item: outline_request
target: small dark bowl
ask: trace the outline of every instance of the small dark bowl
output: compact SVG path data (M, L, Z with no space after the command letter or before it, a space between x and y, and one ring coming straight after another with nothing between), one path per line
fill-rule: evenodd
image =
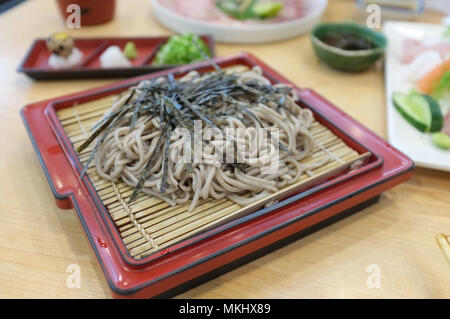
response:
M340 70L354 72L362 71L367 69L383 55L387 42L386 37L382 34L364 26L350 22L342 23L326 23L316 26L313 30L310 35L314 50L317 56L328 65L333 68ZM328 44L322 41L324 37L343 34L353 36L372 43L375 48L360 50L345 50Z

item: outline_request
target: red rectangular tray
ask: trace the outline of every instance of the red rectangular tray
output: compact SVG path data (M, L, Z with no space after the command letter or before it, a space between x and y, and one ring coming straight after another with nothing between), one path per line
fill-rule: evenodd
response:
M159 48L168 41L169 37L125 37L121 38L79 38L75 39L75 46L83 52L83 59L79 66L68 69L60 69L56 70L49 67L48 60L51 53L46 46L45 39L39 39L35 40L18 69L18 72L22 72L37 80L88 78L127 77L135 76L167 69L177 67L173 65L155 66L151 65ZM123 50L125 44L130 41L134 42L138 51L138 56L130 61L133 66L125 68L102 68L100 62L99 58L106 48L112 45L117 45ZM214 48L214 42L211 36L199 36L209 48L213 57L215 55Z
M220 274L298 237L364 206L373 203L382 192L412 177L413 161L312 90L299 88L251 54L243 53L238 55L215 59L216 63L223 67L235 65L260 66L265 76L274 83L279 82L290 84L297 90L300 97L299 106L310 108L319 122L327 127L359 153L371 152L371 159L359 168L345 173L275 204L190 238L140 260L133 259L126 250L115 226L88 177L80 178L82 166L56 115L57 110L122 91L142 80L173 73L177 78L194 69L203 72L214 70L208 61L134 78L83 92L30 104L21 109L21 115L56 200L57 205L62 208L75 208L88 239L97 257L115 297L149 297L173 295Z

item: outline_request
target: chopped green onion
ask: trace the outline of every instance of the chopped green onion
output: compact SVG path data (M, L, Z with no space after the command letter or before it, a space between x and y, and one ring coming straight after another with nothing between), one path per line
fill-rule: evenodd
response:
M211 57L211 53L208 47L198 36L191 33L189 33L182 35L175 35L170 37L168 41L160 48L152 65L158 66L163 65L172 65L187 64L195 61L204 60L204 55Z

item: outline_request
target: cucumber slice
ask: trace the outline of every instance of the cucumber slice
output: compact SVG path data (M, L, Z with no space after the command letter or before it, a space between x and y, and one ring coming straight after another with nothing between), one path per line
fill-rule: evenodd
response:
M447 134L440 132L436 133L435 132L432 136L432 139L435 145L439 146L438 147L446 150L450 150L450 136L447 135Z
M415 91L413 91L407 94L396 92L393 93L393 103L402 116L411 124L419 130L423 132L439 132L443 126L443 115L438 102L431 96L422 94Z
M427 102L429 106L431 114L430 132L438 132L442 130L443 124L443 115L440 107L438 102L431 96L427 95L423 95Z
M256 0L253 0L248 3L245 8L241 8L241 3L235 0L223 0L221 1L216 1L216 5L218 8L234 18L242 20L249 19L263 19L275 17L284 7L283 3L279 2L265 2L261 3Z
M216 7L223 11L227 14L231 16L236 19L243 20L247 19L258 18L252 10L253 6L256 4L256 0L253 0L246 4L245 8L241 8L241 3L235 0L224 0L220 1L216 1Z
M269 3L257 3L253 5L252 10L254 14L261 18L270 18L276 16L280 11L283 7L283 3L277 2L273 2Z
M393 103L396 108L399 112L409 123L422 132L426 132L430 128L431 118L431 113L427 102L424 97L419 94L414 93L412 94L406 94L398 92L394 92L392 98L393 96Z

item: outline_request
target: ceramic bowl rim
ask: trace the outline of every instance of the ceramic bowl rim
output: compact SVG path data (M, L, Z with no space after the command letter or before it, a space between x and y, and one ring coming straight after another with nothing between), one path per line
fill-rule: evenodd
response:
M359 24L351 22L344 22L342 23L323 23L319 24L311 31L310 36L313 43L317 45L326 50L342 56L351 57L364 57L376 54L382 53L386 50L387 40L384 34L380 33L376 33L371 29ZM368 30L370 34L374 36L379 36L383 40L381 45L371 49L361 50L353 50L355 51L346 50L329 45L325 43L316 36L316 31L320 28L327 26L342 26L347 25L351 27L356 30Z

